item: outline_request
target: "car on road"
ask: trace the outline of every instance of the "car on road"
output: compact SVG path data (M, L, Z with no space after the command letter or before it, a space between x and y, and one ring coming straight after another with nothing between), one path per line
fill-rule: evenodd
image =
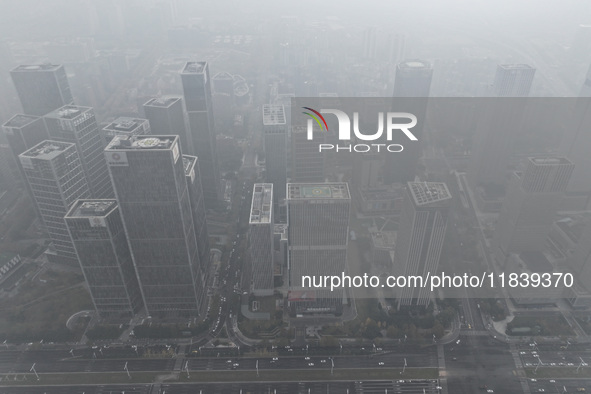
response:
M322 363L326 363L327 362L326 359L322 359L321 362Z
M310 357L305 357L305 360L310 360Z
M308 366L312 367L316 364L313 363L308 363Z
M279 360L278 357L274 357L273 356L272 361L278 361Z
M379 362L378 364L379 366L383 366L386 364L383 362Z

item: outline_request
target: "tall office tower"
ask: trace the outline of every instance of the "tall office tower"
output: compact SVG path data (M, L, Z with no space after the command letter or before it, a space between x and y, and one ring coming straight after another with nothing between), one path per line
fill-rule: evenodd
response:
M526 64L504 64L502 65L498 65L494 80L492 87L494 97L528 97L530 92L536 69Z
M330 288L310 288L308 283L303 283L302 276L342 275L346 270L349 222L351 199L347 183L288 183L287 188L288 230L288 241L289 245L288 262L291 292L288 299L292 313L301 314L319 313L324 314L338 314L342 311L343 297L343 289L336 289L331 292Z
M49 257L57 261L78 266L76 253L64 221L64 217L73 203L79 199L90 198L90 191L75 144L64 142L46 140L19 155L19 159L39 213L51 240L54 245L57 255Z
M219 199L220 177L217 160L216 143L216 136L213 117L209 70L207 62L187 62L181 73L185 104L188 116L190 137L193 145L186 153L195 154L199 159L200 170L206 206L209 209L214 207Z
M569 158L575 166L569 183L566 192L566 196L561 210L587 210L591 202L591 178L589 174L591 170L591 156L589 153L591 149L591 138L589 138L589 130L591 127L591 97L579 97L574 104L572 115L570 115L563 133L561 144L559 148L559 154Z
M141 289L147 313L160 318L171 317L189 317L198 315L200 310L202 289L198 288L200 280L199 270L200 265L189 191L184 164L181 155L178 136L116 136L105 149L106 158Z
M362 54L364 59L375 60L377 53L377 29L374 27L370 27L363 30L362 37Z
M524 170L514 172L498 219L494 234L494 239L498 254L501 259L511 253L535 251L541 251L545 240L550 230L557 211L561 203L574 167L573 163L562 157L532 157L527 159Z
M585 76L585 78L579 94L579 97L591 97L591 67L590 65Z
M102 137L106 145L117 135L127 136L138 135L147 135L151 133L151 125L147 119L124 117L118 117L102 129L101 132Z
M13 153L16 158L20 154L41 142L48 139L49 137L46 127L41 117L21 114L17 114L1 126Z
M429 97L433 71L432 65L422 60L408 60L398 64L396 68L395 79L394 84L393 97Z
M525 100L491 100L487 102L476 131L474 146L468 171L468 178L473 186L484 186L483 193L488 194L485 198L494 200L494 189L502 190L507 181L508 164L511 158L516 135L519 131L525 108ZM521 64L512 64L508 65L498 65L492 88L492 96L500 98L515 98L528 96L536 70L529 65Z
M42 65L21 65L10 71L11 76L25 114L31 115L42 116L65 105L73 104L73 99L65 71L63 65L40 64Z
M276 208L279 201L285 198L285 189L287 178L287 126L284 107L280 105L265 104L263 107L263 123L264 141L265 157L266 181L274 185L273 200Z
M107 199L87 200L82 199L75 202L66 215L64 219L74 246L96 310L101 318L112 319L129 319L143 307L142 297L118 207L116 201Z
M192 141L187 131L187 127L185 123L185 118L182 98L174 96L165 96L167 97L153 98L146 102L143 106L144 112L146 117L149 121L151 129L155 133L162 135L179 135L182 152L190 152L192 149Z
M234 123L234 79L232 75L226 72L221 72L213 76L213 104L216 128L223 130L228 130L232 128Z
M13 155L11 147L7 144L0 144L0 190L6 190L13 189L19 181L19 179L24 179L24 173L20 167L20 161Z
M274 185L270 183L255 183L254 186L251 206L249 224L249 240L251 263L251 292L257 295L272 295L274 287L274 226L273 201Z
M200 177L198 158L194 156L186 155L182 155L183 162L189 193L196 239L198 250L202 282L202 290L203 294L201 299L205 299L211 266L209 237L206 219L206 212L203 192Z
M291 129L291 150L290 154L291 158L290 178L292 182L307 183L325 182L325 166L326 152L319 152L318 145L325 142L326 134L314 127L314 140L307 140L307 126L293 126Z
M433 70L432 65L422 60L407 60L397 65L393 93L393 98L406 98L402 100L395 100L395 103L403 103L405 112L413 113L418 118L418 124L411 130L419 141L409 141L407 137L401 134L395 136L390 143L397 143L404 146L404 151L396 154L389 154L385 156L384 184L414 182L417 166L422 152L421 148L422 132L425 116L427 103L431 85Z
M448 213L452 197L446 184L435 182L408 182L400 220L395 250L395 258L394 267L396 276L421 275L425 277L428 273L433 274L437 272L448 220ZM416 288L409 287L397 289L398 306L419 305L427 306L430 302L431 294L429 288Z
M49 113L43 117L51 140L70 142L76 145L82 166L86 175L91 192L92 198L113 198L113 191L103 152L104 146L98 127L93 108L67 105Z

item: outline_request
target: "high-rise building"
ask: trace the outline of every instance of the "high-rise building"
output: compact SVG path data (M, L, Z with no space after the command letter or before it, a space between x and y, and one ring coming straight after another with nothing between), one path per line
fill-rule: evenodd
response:
M39 213L56 251L57 256L47 255L57 261L78 266L77 257L64 220L65 215L73 203L79 199L90 198L90 191L75 144L64 142L46 140L19 155L19 159Z
M437 182L408 182L396 240L394 267L396 276L421 275L426 278L427 273L436 273L439 262L447 225L449 209L452 197L446 184ZM398 306L419 305L427 306L430 302L432 292L427 288L419 288L408 287L398 289Z
M209 69L207 62L187 62L181 73L185 104L189 123L189 132L193 145L187 153L196 155L199 159L202 182L206 205L208 209L215 207L216 203L219 199L220 187L220 175L217 161L216 142L216 135L213 116Z
M3 124L2 128L13 153L16 158L20 154L41 142L48 139L49 137L46 127L41 117L21 114L17 114L5 123Z
M105 149L105 155L142 292L147 313L162 318L169 317L189 317L199 315L202 304L199 252L196 239L190 195L184 163L182 159L178 136L116 136Z
M149 120L150 126L154 133L161 135L179 135L182 152L191 152L193 148L191 139L187 131L182 98L173 96L167 96L165 97L153 98L146 102L143 107L146 118Z
M527 64L507 64L498 66L492 88L492 96L500 99L491 99L486 102L486 107L476 131L474 146L468 171L468 178L473 186L484 186L486 191L492 188L502 190L507 181L508 165L513 154L514 142L523 118L525 107L525 100L509 99L513 98L528 97L536 70Z
M79 200L74 203L64 218L93 301L96 310L101 318L112 319L129 319L143 307L143 301L123 225L116 200Z
M326 133L322 133L314 129L314 140L307 140L307 130L306 126L293 126L291 129L291 150L290 154L291 158L290 178L292 182L305 183L325 182L325 166L326 152L319 152L318 145L324 142Z
M591 66L589 66L579 94L580 97L591 97Z
M21 65L10 71L11 76L25 114L30 115L42 116L65 105L73 104L73 99L65 71L63 65L42 64L38 65Z
M524 170L514 172L498 219L494 234L495 245L500 259L504 261L503 257L511 253L542 251L545 239L551 230L553 221L560 205L574 168L574 164L564 157L532 157L527 160Z
M422 60L408 60L397 64L393 93L393 97L398 99L405 98L401 101L395 99L394 103L403 102L405 107L405 111L413 114L418 118L418 123L413 129L413 133L419 140L410 142L403 134L396 135L390 143L397 143L404 146L404 151L396 154L389 154L385 156L383 179L385 184L414 182L418 163L422 153L421 147L422 131L425 118L426 108L431 86L433 71L432 65Z
M342 311L343 297L343 289L317 288L303 282L303 276L311 276L340 275L346 271L347 252L351 198L347 183L288 183L287 188L288 232L288 241L289 245L288 260L290 287L289 301L291 312L298 314L338 314Z
M274 185L269 183L255 183L254 186L251 206L249 224L249 241L251 264L251 292L257 295L269 295L273 294L274 282L274 232L273 201Z
M49 113L43 117L49 134L52 140L74 143L78 150L79 157L89 184L92 198L113 198L113 191L103 152L104 144L100 134L93 109L89 107L67 105Z
M204 197L200 177L199 163L197 157L188 155L182 155L183 162L189 193L196 239L198 250L202 288L202 294L200 299L205 299L210 274L211 266L209 237L206 219L206 213Z
M566 193L562 210L585 210L591 202L591 178L588 173L591 169L591 155L589 155L591 148L591 140L589 137L589 129L591 126L591 97L580 97L575 99L573 111L563 132L561 144L559 148L559 154L569 158L575 166Z
M414 59L402 62L397 65L396 69L393 94L393 97L429 97L433 71L432 65L424 61Z
M126 117L118 117L102 129L101 133L106 145L117 135L129 136L136 135L145 135L150 134L151 129L149 121L146 119Z
M287 178L287 126L284 107L281 105L264 104L263 107L263 126L264 136L266 181L274 186L273 198L276 208L279 201L285 198L285 189Z
M492 87L494 97L528 97L530 92L536 69L526 64L501 64L503 65L498 65Z

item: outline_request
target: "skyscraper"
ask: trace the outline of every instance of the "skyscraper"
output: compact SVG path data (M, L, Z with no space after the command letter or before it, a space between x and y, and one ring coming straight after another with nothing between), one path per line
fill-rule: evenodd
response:
M288 299L292 313L301 314L307 313L338 314L342 311L343 295L342 289L318 288L310 288L309 284L302 282L302 276L340 275L346 271L347 252L351 198L347 183L288 183L287 188L288 230L288 241L289 245L288 260L290 287L290 294Z
M87 178L91 193L92 198L113 198L113 192L103 152L104 147L95 116L92 108L86 107L67 105L49 113L43 117L49 134L52 140L63 141L73 143L76 145L81 163Z
M589 66L583 83L579 94L580 97L591 97L591 66Z
M274 232L273 201L274 185L269 183L255 183L254 186L251 206L249 224L249 244L251 263L251 291L256 295L272 295L274 286Z
M497 252L501 260L510 253L541 251L565 192L574 168L574 164L564 157L530 157L525 164L524 171L514 171L496 226L493 239L497 248Z
M39 65L21 65L10 71L11 76L25 114L30 115L42 116L56 109L69 104L73 104L73 99L65 71L63 65L41 64Z
M96 310L101 318L114 319L130 318L142 308L143 302L129 247L116 200L79 200L74 203L66 215L64 219L73 243Z
M589 175L591 168L591 156L589 153L591 149L591 140L589 137L589 130L591 126L591 97L578 97L573 104L573 111L568 118L567 123L562 136L562 140L559 149L559 154L569 158L575 166L568 186L566 192L566 197L562 209L567 210L586 210L591 201L591 179Z
M263 107L263 126L264 136L266 181L274 185L273 198L276 208L279 201L285 198L285 189L287 178L287 126L284 108L282 105L275 105L265 104Z
M196 239L198 250L202 288L202 293L201 299L205 299L211 267L209 236L206 219L206 213L204 197L201 183L198 157L187 155L182 155L182 157L189 193Z
M17 114L5 123L4 123L2 127L7 140L15 157L43 141L48 139L49 137L46 127L41 117L21 114Z
M486 192L491 187L502 190L507 180L508 164L512 156L515 139L522 121L525 108L525 100L516 99L522 97L528 97L536 70L527 64L509 64L507 65L498 65L492 88L492 95L499 99L490 99L485 102L486 107L476 131L474 146L468 171L468 178L473 186L484 186Z
M422 60L408 60L397 64L393 93L394 98L404 98L404 100L394 100L395 104L400 102L404 104L406 112L414 114L418 118L418 123L413 129L413 133L419 141L408 141L404 135L396 135L390 143L397 143L404 146L404 151L396 154L385 155L385 169L383 173L383 179L385 184L414 182L418 163L422 153L421 146L422 132L431 84L433 71L432 65Z
M139 281L147 313L159 317L189 317L198 315L203 302L201 286L199 252L197 244L186 171L181 155L178 136L116 136L105 149L105 155Z
M536 69L526 64L501 64L503 65L498 65L492 87L493 89L493 96L498 97L528 97L530 92Z
M213 208L219 199L220 177L217 160L216 143L216 135L213 114L208 62L188 62L180 73L183 87L185 103L189 124L189 132L193 145L187 153L196 155L199 159L202 183L207 208Z
M106 145L112 140L114 136L119 135L129 136L134 135L145 135L150 134L151 126L147 119L124 117L118 117L102 129L101 133Z
M432 65L422 60L412 59L397 64L394 84L393 97L429 97L433 71Z
M79 199L90 198L90 191L75 144L64 142L46 140L19 155L20 162L23 169L39 213L56 251L55 261L78 265L76 253L64 221L64 217L73 203Z
M406 194L400 220L395 249L394 274L398 276L419 275L426 277L427 273L433 273L437 272L448 220L448 211L452 198L446 183L430 182L408 182ZM430 302L431 296L430 288L398 288L398 306L419 305L427 306Z
M313 183L325 181L325 168L326 152L319 152L318 145L324 142L326 133L322 133L314 129L314 140L307 140L307 130L306 126L293 126L291 129L291 160L290 177L291 181L300 183L309 182Z
M191 152L193 148L191 138L187 131L183 106L183 101L181 97L167 96L166 97L154 98L146 102L143 107L146 118L149 120L150 126L154 133L161 135L179 135L182 152Z

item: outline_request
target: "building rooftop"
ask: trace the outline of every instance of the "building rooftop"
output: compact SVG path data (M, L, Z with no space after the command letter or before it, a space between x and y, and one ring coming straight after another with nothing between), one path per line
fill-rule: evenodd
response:
M435 182L408 182L408 189L414 200L415 205L419 206L428 205L445 201L451 199L451 195L445 183Z
M373 246L380 249L393 249L396 243L397 233L393 231L373 231L375 232L370 232L372 240Z
M182 155L183 164L186 176L189 176L194 167L196 162L197 162L197 158L196 156L186 155Z
M219 72L212 78L215 80L233 80L233 75L228 73L229 72Z
M24 157L40 159L45 160L52 160L64 151L69 148L75 146L75 144L71 143L48 140L45 140L19 155L20 157Z
M10 71L26 72L49 71L54 71L63 66L61 65L56 65L48 63L43 63L45 64L25 65L20 65L16 67L12 70Z
M18 114L9 119L5 124L4 122L3 127L15 128L19 128L27 125L41 118L38 118L40 117L29 115L22 114Z
M528 160L534 164L537 165L547 165L568 164L572 164L572 162L566 158L564 157L557 157L551 156L553 157L529 157Z
M113 210L117 205L116 200L112 199L95 199L93 200L77 200L66 215L66 217L103 217Z
M93 110L89 107L76 106L72 105L66 105L47 114L43 117L62 119L73 119L84 113Z
M181 72L181 73L186 74L203 74L207 66L207 62L186 62L184 66Z
M265 126L280 125L285 125L286 123L285 111L283 105L265 104L263 107L263 123Z
M109 135L134 134L145 134L148 124L148 120L146 119L125 117L119 117L102 129ZM137 132L138 129L142 129L140 133Z
M408 70L413 69L427 69L431 70L433 66L429 63L421 60L415 59L411 60L409 60L401 62L396 66L400 69Z
M112 141L107 146L104 150L129 150L152 149L171 149L173 144L179 137L175 135L161 136L143 135L121 136L120 135L114 137Z
M288 193L287 200L304 199L350 199L350 195L347 183L320 183L316 184L294 183L289 183L287 186Z
M281 240L287 240L288 234L288 230L287 232L288 226L289 225L282 223L278 224L275 224L274 227L274 234L279 234Z
M249 224L271 224L271 219L273 200L273 184L269 183L258 183L254 184L252 200Z
M158 107L168 108L169 107L181 99L180 97L166 96L168 97L163 97L153 98L147 101L144 105L145 106Z
M534 68L529 65L525 64L499 64L498 67L507 70L530 70Z

